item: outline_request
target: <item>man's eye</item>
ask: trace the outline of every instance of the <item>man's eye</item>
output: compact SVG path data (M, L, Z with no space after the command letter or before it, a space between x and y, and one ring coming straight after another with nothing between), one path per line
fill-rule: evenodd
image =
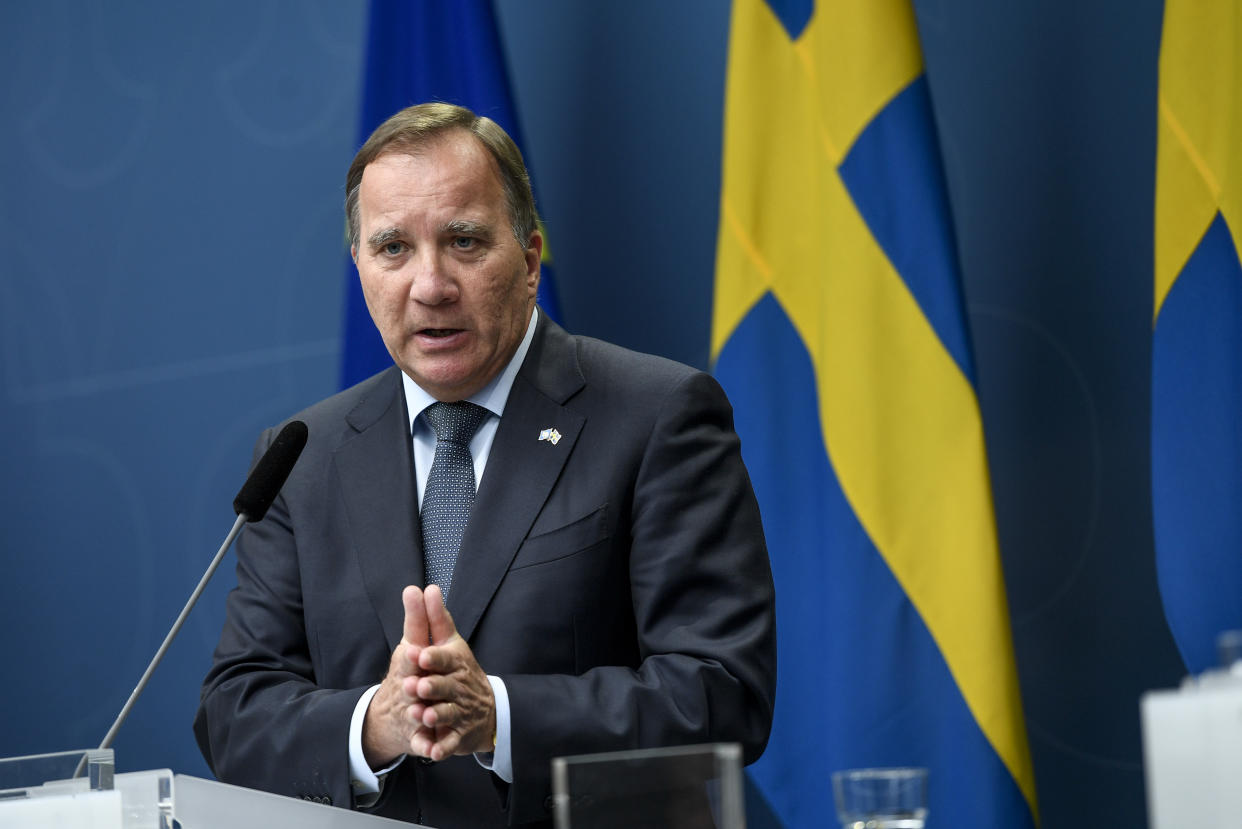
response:
M465 250L472 248L475 244L476 240L472 237L460 236L454 237L452 244L454 247Z
M395 256L400 254L404 249L404 244L396 241L386 243L383 247L382 250L386 255Z

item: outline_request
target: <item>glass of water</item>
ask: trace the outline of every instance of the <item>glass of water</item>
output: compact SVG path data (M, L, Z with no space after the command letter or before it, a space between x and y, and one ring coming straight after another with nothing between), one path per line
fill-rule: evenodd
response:
M927 768L873 768L839 771L832 775L838 817L844 829L923 829L927 814Z

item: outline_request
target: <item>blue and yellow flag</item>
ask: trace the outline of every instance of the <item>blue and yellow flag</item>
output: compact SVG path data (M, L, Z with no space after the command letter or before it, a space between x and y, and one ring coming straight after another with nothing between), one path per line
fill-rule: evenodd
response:
M490 0L455 0L451 2L409 2L405 0L371 0L359 144L385 119L404 107L434 100L462 105L497 122L526 153L512 100L507 71ZM393 364L370 317L351 261L346 266L346 294L341 383L345 388ZM541 308L556 320L561 319L546 233L538 298Z
M715 370L733 402L745 456L761 505L777 587L779 652L778 698L771 742L751 775L786 828L823 826L833 813L830 775L837 769L878 766L929 767L931 821L965 829L1033 826L1037 820L1034 782L1021 706L991 502L989 477L947 198L910 0L734 1L728 71L723 180L712 339Z
M1167 0L1161 46L1155 208L1154 320L1152 394L1152 492L1158 580L1169 625L1188 669L1196 673L1215 665L1214 640L1222 630L1242 628L1242 276L1237 241L1242 230L1242 11L1236 3Z

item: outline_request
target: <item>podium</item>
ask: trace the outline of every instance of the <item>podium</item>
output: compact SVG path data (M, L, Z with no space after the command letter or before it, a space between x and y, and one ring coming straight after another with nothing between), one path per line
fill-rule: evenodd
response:
M179 774L163 769L116 774L112 749L88 750L0 759L0 829L240 829L293 826L299 829L410 829L410 823ZM707 744L560 757L552 759L554 819L558 829L745 829L741 747L736 744Z
M1142 734L1149 822L1152 829L1177 829L1188 826L1237 826L1242 815L1242 739L1242 663L1235 663L1232 669L1217 669L1187 680L1179 689L1148 692L1141 699Z
M113 750L101 749L38 755L0 760L0 829L175 829L246 829L250 827L297 826L301 829L361 829L410 828L412 824L180 774L165 769L115 774Z

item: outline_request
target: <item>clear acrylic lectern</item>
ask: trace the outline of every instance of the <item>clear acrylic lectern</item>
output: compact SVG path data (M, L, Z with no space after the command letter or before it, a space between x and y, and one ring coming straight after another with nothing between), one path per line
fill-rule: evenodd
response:
M711 744L707 745L638 750L555 758L552 762L554 817L556 829L665 829L745 829L741 747L736 744Z

